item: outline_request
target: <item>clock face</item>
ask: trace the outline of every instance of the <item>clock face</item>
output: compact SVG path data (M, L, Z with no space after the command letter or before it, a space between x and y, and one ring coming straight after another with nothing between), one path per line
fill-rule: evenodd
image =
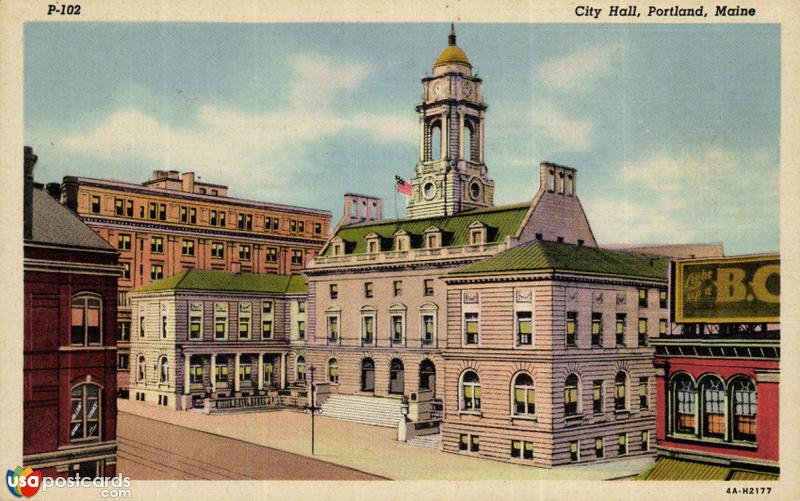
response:
M467 81L465 81L462 86L464 94L465 97L469 97L472 95L473 87L471 82Z
M438 82L433 85L433 94L437 97L442 97L444 93L444 87L442 83Z
M481 191L481 187L480 186L477 182L472 182L469 187L469 191L470 195L473 200L478 200L480 196Z
M430 200L431 199L435 196L436 190L434 183L429 181L424 184L423 189L423 195L426 199Z

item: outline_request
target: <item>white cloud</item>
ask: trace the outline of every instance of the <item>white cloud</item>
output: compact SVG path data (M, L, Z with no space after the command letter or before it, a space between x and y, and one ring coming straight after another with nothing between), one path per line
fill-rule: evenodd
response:
M566 151L585 151L590 147L593 127L591 120L570 118L555 106L549 103L541 103L533 109L533 124L539 127L544 136L555 144L555 149L550 150L554 153Z
M604 46L587 47L564 57L547 61L540 66L537 71L538 78L549 87L560 91L571 92L583 92L589 89L589 84L593 81L609 74L613 68L614 64L622 55L623 49L622 44L611 44Z
M741 234L754 241L763 240L772 241L778 222L778 162L763 151L753 151L742 153L720 148L709 148L701 151L665 152L652 153L620 167L618 176L606 193L583 198L596 237L603 243L682 243L720 241Z
M417 143L416 122L410 117L391 115L345 114L331 108L342 93L358 89L369 75L369 68L361 64L337 63L319 55L306 55L293 58L294 79L288 92L289 102L285 108L261 114L217 104L203 104L198 107L196 123L189 126L167 125L143 111L133 108L117 109L94 127L69 133L58 142L64 150L109 160L123 156L154 163L154 168L193 169L208 179L229 180L233 185L246 179L248 189L258 185L260 195L285 194L286 189L296 190L300 180L307 176L309 166L303 166L304 154L316 141L344 134L361 134L378 143L397 141Z

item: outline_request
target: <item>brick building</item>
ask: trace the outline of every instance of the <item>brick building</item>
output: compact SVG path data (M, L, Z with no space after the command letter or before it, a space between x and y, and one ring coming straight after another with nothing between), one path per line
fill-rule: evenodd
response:
M247 407L258 407L286 401L290 394L281 391L294 382L299 382L298 393L305 393L304 368L298 369L299 375L288 381L285 362L291 345L302 342L305 336L307 284L301 275L260 275L196 269L182 272L169 278L146 285L131 294L134 333L131 340L132 370L131 391L134 399L179 409L205 406L208 410Z
M545 467L574 463L594 462L650 453L655 441L655 376L649 339L667 328L666 262L637 254L552 242L532 241L449 273L444 279L447 284L447 340L443 350L445 382L445 412L442 428L443 450Z
M155 171L150 180L141 184L89 178L67 176L60 187L47 185L53 191L59 191L62 203L78 214L83 221L120 252L119 261L124 270L119 282L119 322L118 385L123 396L127 395L130 361L131 311L128 296L129 292L155 281L193 268L287 275L299 272L316 254L327 239L330 229L330 213L326 211L241 199L230 197L226 186L198 181L193 172Z
M23 464L42 470L44 476L114 476L116 469L116 337L117 281L119 276L118 253L71 212L62 206L38 185L33 184L33 170L37 159L30 147L25 147L24 219L24 341Z

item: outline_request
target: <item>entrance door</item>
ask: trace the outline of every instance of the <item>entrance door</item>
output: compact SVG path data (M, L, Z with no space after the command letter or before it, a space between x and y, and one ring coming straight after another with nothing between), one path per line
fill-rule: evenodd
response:
M435 366L431 361L426 359L420 363L419 374L419 385L420 389L431 390L433 393L432 397L435 397L435 387L436 389L435 375L436 371Z
M392 359L390 366L390 378L389 393L396 394L404 394L404 366L402 361L398 359Z
M374 362L371 358L366 358L362 360L361 375L361 390L367 392L374 392L375 382L375 367Z

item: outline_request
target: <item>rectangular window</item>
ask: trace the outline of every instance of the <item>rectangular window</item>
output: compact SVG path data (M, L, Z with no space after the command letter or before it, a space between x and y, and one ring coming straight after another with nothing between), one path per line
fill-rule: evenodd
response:
M131 250L131 235L127 234L118 234L118 249L126 251Z
M217 226L218 224L218 214L216 210L211 210L210 213L209 221L212 226Z
M641 449L644 453L645 452L649 451L650 448L649 431L642 431L641 434Z
M397 280L393 281L393 297L397 297L401 296L402 292L402 281L400 280Z
M189 215L189 223L192 224L196 224L197 220L197 212L196 208L190 208Z
M251 318L248 316L243 317L240 313L239 326L239 339L249 339L250 335Z
M422 345L432 345L434 341L435 333L435 316L432 314L422 314L422 330L423 334L422 339Z
M261 317L262 325L262 339L271 339L273 336L273 301L264 301L262 304L262 313Z
M215 309L214 326L214 339L226 339L228 327L227 322L227 311L221 311L216 304Z
M195 244L196 243L192 240L183 240L182 243L182 255L187 256L194 256L195 254L194 248Z
M667 320L665 319L660 319L659 322L659 336L663 337L667 335Z
M624 434L619 434L618 439L618 454L621 455L626 455L628 451L627 444L627 434L622 433Z
M338 297L338 288L337 284L330 284L329 287L329 293L330 299L337 299Z
M167 315L162 315L161 318L161 326L160 330L161 338L167 338L168 330L168 319Z
M277 248L271 247L267 247L266 250L266 261L269 262L276 262L277 260Z
M659 304L660 308L664 309L668 307L668 294L666 289L659 289Z
M226 212L224 211L220 211L219 214L219 225L222 227L226 226Z
M638 346L648 346L648 339L647 318L639 318L638 323Z
M604 457L604 439L601 437L595 439L595 452L596 458L600 459Z
M158 219L162 221L166 220L166 204L159 204Z
M220 259L224 258L224 244L219 242L212 242L211 247L211 257L214 258Z
M480 449L479 444L479 438L477 435L467 434L461 434L459 440L459 450L464 451L475 452L479 452Z
M125 370L129 369L129 355L127 354L119 354L117 358L118 358L117 367L118 369Z
M313 230L315 235L321 235L322 226L321 223L315 222L314 224L314 228Z
M240 244L239 249L239 259L249 261L251 258L251 246L249 245L244 244Z
M364 285L364 297L367 298L372 298L373 296L373 286L372 282L365 282Z
M391 339L392 345L402 345L404 336L404 316L400 314L395 314L390 316L392 330L391 335Z
M129 217L133 217L134 213L134 205L132 200L126 200L126 216Z
M592 346L602 346L602 333L603 329L602 322L602 313L598 312L593 312L592 315L591 338L591 342Z
M568 346L576 346L577 328L577 312L572 311L566 313L566 324L565 328L566 344Z
M571 462L580 462L580 450L579 441L569 441L570 459Z
M297 302L298 310L299 313L305 313L306 309L306 301L302 300L301 300Z
M339 338L339 317L335 315L330 315L332 316L328 316L327 322L328 332L328 343L337 343Z
M155 265L151 265L151 271L150 276L151 280L159 280L163 278L163 265L153 264Z
M305 339L305 325L306 325L305 321L301 320L297 322L298 328L298 339Z
M247 214L239 213L237 219L237 225L238 229L247 230L252 230L252 214Z
M94 213L99 213L101 209L100 202L100 197L98 196L92 196L91 199L91 212Z
M117 199L119 198L115 199L115 215L119 216L123 216L124 214L124 200L122 199Z
M517 311L516 316L517 344L520 346L530 346L533 344L532 325L532 311Z
M125 280L129 280L130 278L130 263L121 263L122 269L121 279Z
M188 207L184 206L180 206L180 221L183 223L188 223Z
M433 296L434 294L434 286L433 279L425 279L423 284L424 286L424 296Z
M201 363L192 363L190 366L190 384L203 384L203 367Z
M364 314L362 317L362 345L366 346L370 346L374 343L375 325L375 318L374 314Z
M528 441L512 440L511 445L511 457L521 459L533 459L533 443Z
M479 336L479 314L476 312L464 312L464 345L477 345Z
M268 216L265 216L265 220L264 227L265 231L267 231L271 229L271 226L272 218Z
M290 220L290 231L295 232L297 231L297 221L295 220Z
M158 253L164 253L163 237L151 237L151 252Z
M648 289L641 288L638 292L639 294L639 307L645 308L648 307Z
M227 361L225 361L225 365L216 365L216 382L221 383L227 383L228 379L228 368Z
M279 218L275 217L274 217L272 221L272 229L274 230L278 230L279 228L279 222L280 222Z
M302 265L303 263L303 251L299 250L292 250L291 259L291 264L294 265Z
M131 326L130 322L119 322L118 324L117 337L118 341L130 341L130 328Z
M617 313L616 318L616 345L621 346L625 344L625 338L626 316L624 313Z
M146 331L146 325L145 316L140 314L139 319L139 337L141 338L145 337Z
M304 233L305 229L305 222L303 221L298 221L298 232L300 233Z
M191 312L189 319L189 338L195 340L202 339L202 312Z
M602 380L594 380L593 383L593 412L596 416L604 413L603 398L603 384Z
M639 397L640 409L649 409L649 386L647 377L642 377L644 378L640 378L639 385Z

